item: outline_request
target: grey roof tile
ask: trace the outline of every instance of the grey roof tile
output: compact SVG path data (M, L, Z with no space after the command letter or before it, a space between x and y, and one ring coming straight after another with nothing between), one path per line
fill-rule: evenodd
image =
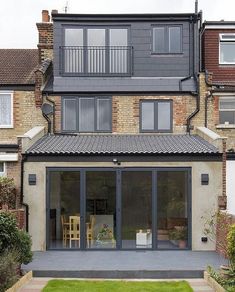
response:
M106 134L80 134L78 135L47 135L43 137L27 150L26 154L37 155L48 155L46 154L66 155L81 154L79 155L94 154L211 154L219 152L217 148L200 137L196 135L156 135L150 134L128 135Z

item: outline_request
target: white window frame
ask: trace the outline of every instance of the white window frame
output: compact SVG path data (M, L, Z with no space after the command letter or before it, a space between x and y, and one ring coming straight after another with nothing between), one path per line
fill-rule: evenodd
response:
M1 163L3 163L3 172L0 171L0 177L7 175L6 174L6 163L1 161L0 162Z
M13 92L11 91L0 91L0 95L6 95L6 94L11 96L11 123L8 125L4 125L0 124L0 128L14 128L13 121Z
M220 112L235 112L235 106L234 109L221 109L220 104L220 102L226 99L228 100L230 99L235 101L235 96L229 95L223 95L225 96L220 96L219 99L219 121L220 119ZM233 124L229 124L231 125L234 125L235 124L235 120Z
M222 62L221 59L221 43L230 42L234 42L234 46L235 44L235 33L222 33L224 34L219 34L219 64L231 65L235 64L235 60L234 62ZM223 39L223 36L233 36L230 38Z

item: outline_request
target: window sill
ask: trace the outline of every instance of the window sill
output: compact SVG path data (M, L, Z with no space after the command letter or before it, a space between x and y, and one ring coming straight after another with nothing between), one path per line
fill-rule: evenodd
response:
M216 129L235 129L235 124L220 124L216 126Z
M0 125L0 129L13 129L15 127L11 126L6 126Z

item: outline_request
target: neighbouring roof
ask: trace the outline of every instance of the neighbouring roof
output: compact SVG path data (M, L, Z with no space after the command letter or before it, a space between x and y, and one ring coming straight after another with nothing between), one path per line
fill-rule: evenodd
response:
M101 134L80 134L78 135L47 135L38 140L34 145L27 150L26 154L37 155L82 155L91 154L95 155L100 154L142 154L214 154L219 152L217 148L200 137L196 135L159 135L147 134L135 135Z
M0 49L0 85L27 85L34 84L34 71L38 65L38 49Z

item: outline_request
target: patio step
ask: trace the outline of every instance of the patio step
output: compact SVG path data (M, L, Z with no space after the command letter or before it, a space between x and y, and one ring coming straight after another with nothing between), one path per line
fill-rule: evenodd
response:
M95 278L118 279L170 279L174 278L176 279L183 278L187 279L192 278L202 278L204 270L137 270L79 270L33 270L33 277L42 277L65 278Z

